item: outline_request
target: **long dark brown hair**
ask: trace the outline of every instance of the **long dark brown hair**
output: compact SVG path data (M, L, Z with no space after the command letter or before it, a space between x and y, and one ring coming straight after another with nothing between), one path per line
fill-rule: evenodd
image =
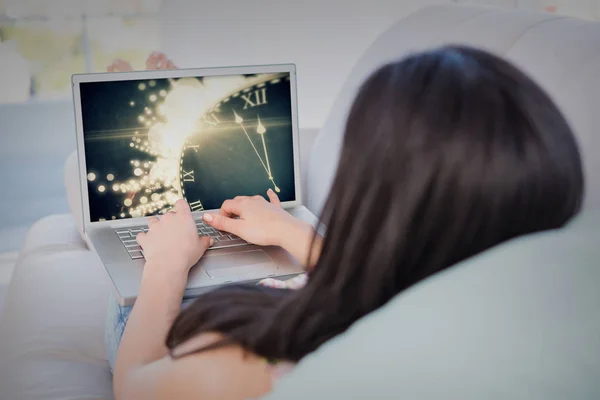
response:
M528 233L561 227L580 209L583 193L583 180L579 153L572 133L564 117L546 93L523 73L509 63L484 51L463 47L451 46L413 55L380 68L363 84L349 114L338 169L320 219L326 230L321 254L306 286L298 291L271 289L258 286L228 286L203 295L179 315L169 332L166 343L170 349L203 332L222 332L226 339L208 348L236 343L248 350L269 359L299 360L331 338L343 332L358 319L383 305L401 291L443 269L506 240Z

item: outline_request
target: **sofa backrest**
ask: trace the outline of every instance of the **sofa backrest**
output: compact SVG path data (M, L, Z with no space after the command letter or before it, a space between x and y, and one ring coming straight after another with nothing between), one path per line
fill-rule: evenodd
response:
M549 400L600 399L600 245L600 211L586 211L578 216L567 228L518 238L480 254L403 292L383 307L357 322L344 334L326 343L316 352L306 357L289 376L278 382L266 400L334 399L480 399L491 400L510 399Z
M377 39L364 54L352 71L336 100L312 150L307 178L308 207L318 215L328 193L336 168L347 115L358 89L368 75L384 64L401 58L413 52L447 44L464 44L484 48L513 62L545 88L565 114L576 134L582 154L586 177L586 207L600 207L600 157L596 154L600 149L600 134L596 131L600 126L600 35L600 24L561 16L518 10L487 7L445 5L426 8L396 23Z

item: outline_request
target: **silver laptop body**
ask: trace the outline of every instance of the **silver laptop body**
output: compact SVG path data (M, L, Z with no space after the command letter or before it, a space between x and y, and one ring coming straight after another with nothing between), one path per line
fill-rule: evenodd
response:
M201 214L218 209L224 200L239 195L265 195L268 188L275 190L288 212L315 225L316 219L301 203L295 65L277 65L74 75L73 86L84 230L89 242L105 267L114 286L117 297L122 305L132 305L139 291L144 262L143 253L135 241L135 234L147 228L146 218L167 212L178 198L184 197L192 209L200 234L212 236L216 243L191 270L185 296L192 297L218 286L236 283L253 283L268 277L285 279L303 271L300 265L282 248L251 245L232 235L212 230L201 223Z

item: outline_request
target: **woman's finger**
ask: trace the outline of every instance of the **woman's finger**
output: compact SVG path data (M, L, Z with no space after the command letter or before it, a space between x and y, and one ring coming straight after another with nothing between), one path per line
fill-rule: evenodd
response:
M272 204L281 207L281 203L278 197L272 189L268 189L267 191L267 195L271 203Z
M241 209L242 198L236 198L232 200L226 200L222 205L220 209L221 213L219 214L223 215L228 216L234 215L238 216L240 215L242 210Z
M219 211L219 214L223 216L232 218L237 217L235 216L237 215L226 212L222 207Z
M202 249L203 253L207 249L214 244L214 239L208 236L201 236L200 239Z
M142 232L141 232L136 235L136 240L139 245L143 248L144 247L143 243L145 242L146 237L146 233Z
M217 214L205 213L202 217L203 221L214 228L218 230L228 232L233 234L237 236L241 236L242 225L244 222L239 219L233 219L226 216Z
M147 223L148 227L150 227L160 221L159 220L157 217L153 216L149 218L148 217Z
M179 199L175 204L173 209L172 210L182 214L190 214L191 210L188 203L183 199Z

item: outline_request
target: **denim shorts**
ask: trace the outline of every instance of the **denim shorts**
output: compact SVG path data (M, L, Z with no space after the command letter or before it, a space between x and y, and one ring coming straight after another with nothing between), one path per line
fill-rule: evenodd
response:
M105 339L107 356L111 367L111 371L114 370L114 364L116 357L118 348L128 319L133 306L120 306L115 298L111 296L108 307L105 328ZM263 280L260 284L270 287L276 288L297 289L303 287L306 283L308 278L307 274L300 274L293 278L285 281L281 281L270 278ZM182 301L182 309L195 300L193 298Z
M110 296L105 325L105 341L107 357L112 371L114 371L114 365L117 353L123 334L127 322L133 306L120 306L115 297ZM182 308L191 303L195 299L185 299L182 304Z

